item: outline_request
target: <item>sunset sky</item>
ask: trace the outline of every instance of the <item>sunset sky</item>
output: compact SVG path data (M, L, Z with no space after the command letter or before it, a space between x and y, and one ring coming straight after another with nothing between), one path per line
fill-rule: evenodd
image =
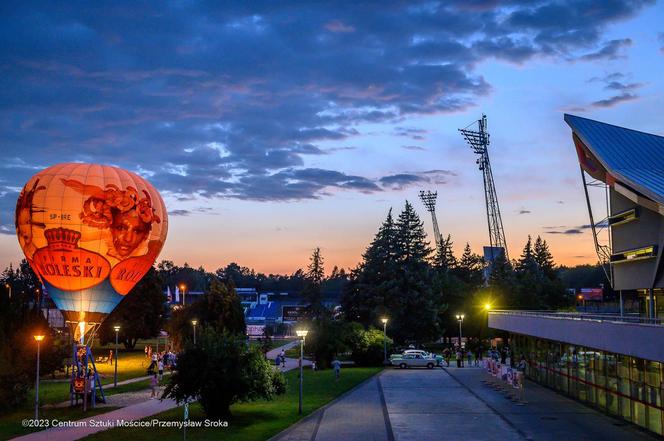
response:
M0 266L22 259L14 228L14 210L19 190L36 171L60 162L95 162L127 168L147 178L162 193L170 214L169 234L160 258L213 270L234 261L262 272L289 273L307 264L312 248L320 246L327 266L354 267L391 206L398 213L407 199L413 203L431 234L431 220L417 196L420 189L438 190L438 218L443 235L451 234L459 253L467 241L478 254L488 241L482 179L473 154L457 131L487 113L491 138L490 153L510 256L517 258L529 234L547 239L557 262L569 265L596 262L571 131L562 119L565 112L663 135L664 49L664 6L650 1L509 1L473 0L436 2L334 2L306 5L302 2L193 2L93 2L24 2L2 2L0 24Z

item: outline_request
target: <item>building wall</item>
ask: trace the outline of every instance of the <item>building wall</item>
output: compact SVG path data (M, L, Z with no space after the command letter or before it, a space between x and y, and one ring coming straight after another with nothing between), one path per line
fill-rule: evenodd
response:
M664 362L664 326L634 323L614 322L606 320L589 320L581 318L575 319L532 314L522 314L517 311L490 311L488 321L489 327L495 329L573 344L581 345L650 360Z
M528 368L525 373L530 379L609 414L621 418L645 428L659 435L663 435L664 419L663 405L664 391L664 372L662 363L616 353L595 348L517 334L513 334L509 339L516 357L525 356L528 361Z
M610 193L611 216L633 208L638 210L639 216L636 220L611 227L612 247L612 252L617 253L653 245L659 245L664 218L663 216L635 203L611 188ZM656 257L637 261L620 263L613 265L614 289L619 290L639 289L650 288L654 274L656 263ZM662 286L662 281L656 286Z

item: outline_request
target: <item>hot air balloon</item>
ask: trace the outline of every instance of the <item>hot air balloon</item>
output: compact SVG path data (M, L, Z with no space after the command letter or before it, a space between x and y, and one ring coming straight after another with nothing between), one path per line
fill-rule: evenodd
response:
M167 233L167 212L161 196L149 182L134 173L112 166L76 163L65 163L52 166L36 174L28 181L20 194L16 208L16 228L19 242L29 263L42 282L71 329L75 340L83 344L86 337L91 335L131 289L149 270L163 246Z

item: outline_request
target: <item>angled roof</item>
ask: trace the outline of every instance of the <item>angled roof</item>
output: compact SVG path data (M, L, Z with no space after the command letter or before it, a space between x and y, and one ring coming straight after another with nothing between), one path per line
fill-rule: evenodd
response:
M664 205L664 137L608 124L569 114L565 114L564 119L578 137L613 177L652 200Z

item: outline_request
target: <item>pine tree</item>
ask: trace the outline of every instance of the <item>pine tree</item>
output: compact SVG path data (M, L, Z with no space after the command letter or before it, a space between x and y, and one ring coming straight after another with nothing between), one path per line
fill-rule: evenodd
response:
M439 271L446 273L453 269L457 266L457 262L456 258L453 253L452 247L453 243L451 239L451 235L448 235L446 239L442 240L437 246L435 255L433 259L433 266Z
M397 278L396 271L398 267L396 260L396 229L391 208L386 218L380 227L373 240L364 253L362 262L351 271L349 283L343 288L341 304L347 320L359 322L366 326L375 325L380 314L386 314L385 297L395 294L396 286L393 281Z
M519 259L516 268L518 273L523 273L527 272L537 277L540 275L539 268L534 256L532 245L532 240L530 234Z
M319 246L313 250L305 277L306 279L306 285L302 292L302 297L306 300L309 305L311 317L318 318L324 313L322 285L325 279L324 270L324 260L321 254Z
M460 279L469 286L469 289L475 289L483 284L483 275L484 261L482 257L472 252L469 243L467 243L461 258L459 261L455 272Z
M555 280L557 277L557 271L556 273L553 257L549 249L547 242L538 235L534 247L534 254L533 256L540 270L545 276L551 280Z

